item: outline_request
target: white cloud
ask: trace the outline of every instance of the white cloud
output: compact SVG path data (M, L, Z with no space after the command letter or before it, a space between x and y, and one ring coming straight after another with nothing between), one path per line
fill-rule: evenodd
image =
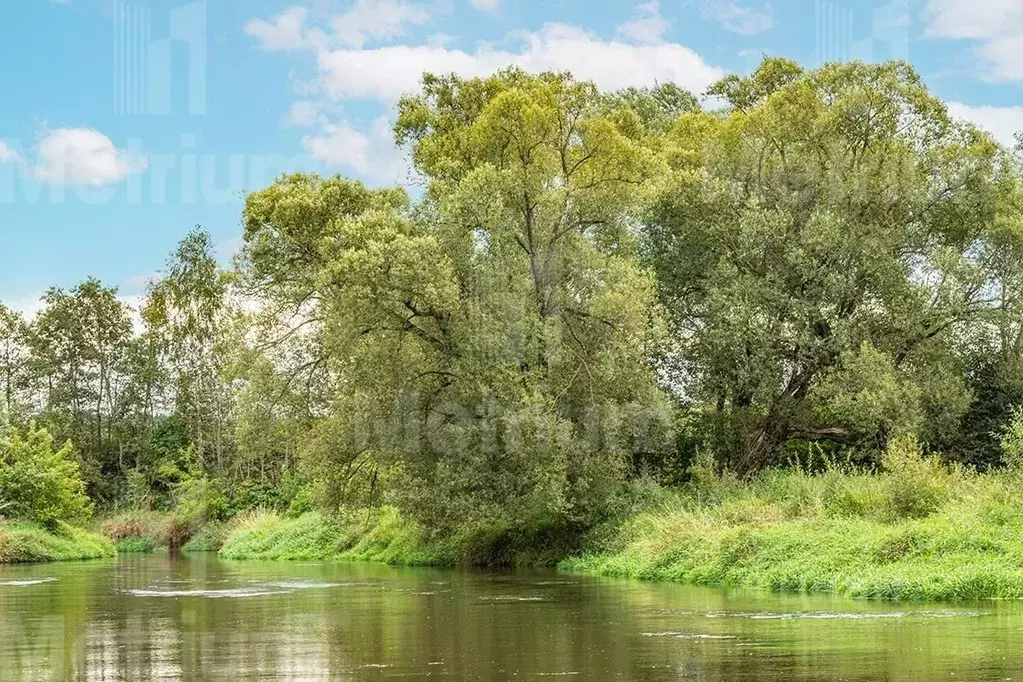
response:
M302 7L292 7L284 10L270 21L259 19L253 19L246 23L244 29L247 34L258 39L263 49L274 51L286 51L304 49L308 46L305 30L305 24L308 14L306 9Z
M319 134L303 137L303 145L310 154L327 165L355 172L368 180L384 184L405 183L409 170L409 166L401 151L394 146L391 122L383 116L374 120L366 133L346 122L326 123Z
M330 32L309 26L310 15L306 8L298 6L287 8L270 20L254 18L245 24L245 32L259 41L262 48L271 51L294 51L304 49L319 49L334 46L361 48L371 42L391 40L404 34L408 26L428 23L430 14L422 7L403 0L355 0L354 4L346 11L329 19Z
M671 23L661 15L659 1L652 0L641 4L635 9L632 18L618 27L618 37L640 44L658 44L662 43Z
M410 169L402 151L396 149L386 116L381 116L365 129L344 118L341 109L354 101L369 102L387 113L401 95L418 91L423 73L454 74L468 78L489 75L500 69L515 65L529 72L570 71L581 80L593 80L602 90L613 90L670 81L698 93L725 74L722 70L705 62L696 52L678 43L663 41L668 24L660 15L658 3L648 1L638 6L633 19L619 28L620 38L606 39L576 26L550 22L535 32L520 31L510 34L500 47L481 42L471 49L450 48L448 37L436 35L416 44L368 45L372 41L386 41L401 34L408 26L428 21L426 12L403 0L360 0L347 12L329 22L329 32L310 26L307 15L249 21L248 32L260 39L264 48L287 50L299 45L316 56L316 72L312 87L303 87L302 101L296 102L282 119L285 125L315 128L301 139L305 150L325 164L351 171L371 182L407 181Z
M1023 21L1023 4L1016 0L929 0L924 15L928 22L927 32L928 36L961 39L985 39L1000 35Z
M39 181L47 184L103 186L118 182L145 169L145 160L126 151L118 149L108 137L96 130L80 127L49 130L45 131L36 148L36 163L33 176Z
M742 5L732 0L702 0L701 11L703 18L715 21L728 31L743 35L756 35L770 29L774 22L772 9L770 4L764 3L759 9Z
M402 0L356 0L355 5L348 11L330 21L334 36L340 44L351 47L359 48L372 41L389 40L403 35L407 25L415 25L427 23L430 18L429 13L421 7Z
M927 25L926 33L929 37L959 40L970 40L979 43L972 52L983 77L995 81L1014 81L1023 80L1023 3L1019 0L928 0L924 14Z
M470 0L470 4L477 10L487 12L494 12L501 6L501 0Z
M9 145L0 139L0 164L12 163L18 161L20 158L19 154Z
M283 118L285 125L295 127L311 127L321 120L321 114L319 105L315 102L307 100L302 100L294 102Z
M321 85L327 94L336 99L373 99L389 105L403 94L417 90L424 70L435 73L455 73L464 77L485 76L501 68L515 65L532 72L569 70L578 78L593 81L603 89L613 90L633 85L651 85L657 82L673 81L697 93L724 75L720 69L709 65L694 51L677 43L664 43L657 45L634 45L615 40L607 41L579 28L562 24L547 24L539 32L519 34L520 45L518 50L495 50L483 44L471 52L426 45L413 46L399 45L363 50L320 51L318 58Z
M952 101L948 106L949 112L953 117L963 119L973 123L982 129L988 132L997 140L1004 145L1011 148L1015 144L1014 137L1016 132L1023 131L1023 106L1002 107L988 106L973 106Z

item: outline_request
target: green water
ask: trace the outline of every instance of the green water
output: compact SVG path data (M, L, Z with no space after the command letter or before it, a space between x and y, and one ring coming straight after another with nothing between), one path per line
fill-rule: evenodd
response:
M1023 605L1012 603L957 605L891 605L824 597L788 596L630 582L536 572L496 573L401 569L375 565L226 562L215 558L156 555L96 562L0 567L0 680L79 680L110 682L125 680L374 680L397 679L506 680L564 678L586 680L980 680L1023 679Z

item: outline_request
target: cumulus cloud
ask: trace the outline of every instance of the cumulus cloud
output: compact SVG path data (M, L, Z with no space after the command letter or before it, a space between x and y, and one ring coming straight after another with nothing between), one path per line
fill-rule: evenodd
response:
M244 29L247 34L259 40L263 49L274 51L287 51L303 49L310 46L307 41L305 25L308 13L304 7L292 7L285 10L269 21L257 18L253 19L246 23Z
M383 184L403 183L407 181L408 164L401 151L394 146L391 121L382 116L374 120L366 132L359 130L346 121L324 123L320 132L303 138L303 145L310 154L327 165L353 171L371 181Z
M998 107L992 106L973 106L957 102L950 102L948 106L949 112L953 117L972 122L980 128L990 133L994 138L1007 147L1012 147L1015 143L1015 134L1023 129L1023 106Z
M487 12L494 12L501 6L501 0L470 0L470 4L477 10Z
M430 17L429 13L421 7L401 0L357 0L350 10L335 18L330 23L334 36L341 45L359 48L372 41L391 40L404 34L407 26L423 24L429 21Z
M269 51L289 51L324 48L335 46L361 48L370 42L391 40L403 35L409 26L428 23L430 14L422 7L403 0L357 0L348 10L327 20L329 31L310 26L310 13L306 8L298 6L288 8L269 20L255 18L245 24L245 32L259 41L262 48Z
M662 43L671 23L661 15L659 0L652 0L638 5L632 18L618 27L618 34L621 38L642 44L657 44Z
M702 0L701 11L703 18L717 22L729 32L744 35L756 35L768 30L772 27L774 22L772 9L770 4L765 3L758 7L745 6L732 0Z
M79 128L63 128L45 131L36 148L34 175L38 181L49 184L99 187L116 183L145 169L146 164L144 159L116 147L110 139L98 131L80 126Z
M996 81L1023 81L1023 60L1019 59L1023 51L1023 3L1018 0L928 0L924 14L927 25L926 34L932 38L976 41L973 53L981 74L986 79Z
M657 82L673 81L695 92L702 92L710 84L724 75L721 70L706 63L697 53L680 44L636 45L615 40L604 40L586 30L563 24L547 24L539 32L520 34L518 50L496 50L481 44L473 52L428 45L411 46L401 45L380 47L375 49L321 51L318 56L319 80L326 94L335 99L373 99L389 105L404 93L417 90L423 72L454 73L464 77L484 76L504 67L517 66L532 72L570 70L576 77L593 81L603 89L613 90L634 85L651 85Z
M423 72L454 74L467 78L488 75L502 68L517 66L531 72L566 70L607 90L672 81L699 94L725 73L704 61L694 50L664 39L669 23L661 16L658 2L649 0L637 6L634 16L619 28L615 38L608 39L578 27L560 23L548 23L538 30L513 32L497 46L479 42L474 48L456 49L445 39L428 38L415 44L387 44L413 25L428 22L427 12L404 0L358 0L346 13L325 21L326 31L313 26L308 15L289 10L268 21L250 20L247 29L265 49L290 50L300 47L316 56L314 87L305 91L283 118L284 125L312 128L301 140L307 152L328 165L350 170L373 182L392 181L408 176L407 160L395 147L386 116L379 117L365 129L337 115L342 106L354 102L368 102L388 113L400 96L419 89ZM479 2L476 7L485 9L498 3Z
M293 104L283 118L285 125L293 127L309 127L314 125L321 120L321 113L318 103L307 100L299 100Z

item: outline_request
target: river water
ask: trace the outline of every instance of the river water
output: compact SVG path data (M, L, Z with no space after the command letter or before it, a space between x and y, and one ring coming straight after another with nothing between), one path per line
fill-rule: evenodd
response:
M94 562L0 567L0 681L71 680L106 682L149 680L379 680L402 679L483 680L779 680L1023 680L1023 604L1004 602L957 605L870 603L839 598L742 592L584 577L546 572L478 572L408 569L366 564L227 562L211 556L152 555Z

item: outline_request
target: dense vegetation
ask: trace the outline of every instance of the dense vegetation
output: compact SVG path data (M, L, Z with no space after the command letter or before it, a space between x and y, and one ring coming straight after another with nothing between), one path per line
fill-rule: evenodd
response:
M531 75L514 69L477 79L426 75L421 92L400 100L395 134L421 180L421 192L370 188L342 177L287 175L245 200L243 245L230 270L217 265L208 235L197 229L182 242L136 312L98 280L47 292L42 311L30 321L0 306L0 396L7 419L31 441L67 443L44 468L81 481L91 503L112 514L103 529L125 549L228 543L228 556L351 556L431 563L551 563L585 547L593 552L578 564L603 571L698 581L837 589L880 596L869 576L889 536L921 538L959 513L986 514L970 500L981 490L1004 490L1000 520L1021 512L1013 492L1014 471L1023 450L1023 168L1019 155L968 124L954 120L906 64L831 64L810 72L787 60L767 59L749 77L730 76L709 89L711 107L671 84L606 94L565 74ZM2 489L8 517L38 521L83 519L90 505L74 482L58 504ZM962 558L937 539L919 543L944 563ZM32 466L7 445L6 467ZM934 588L917 592L945 596L984 590Z

